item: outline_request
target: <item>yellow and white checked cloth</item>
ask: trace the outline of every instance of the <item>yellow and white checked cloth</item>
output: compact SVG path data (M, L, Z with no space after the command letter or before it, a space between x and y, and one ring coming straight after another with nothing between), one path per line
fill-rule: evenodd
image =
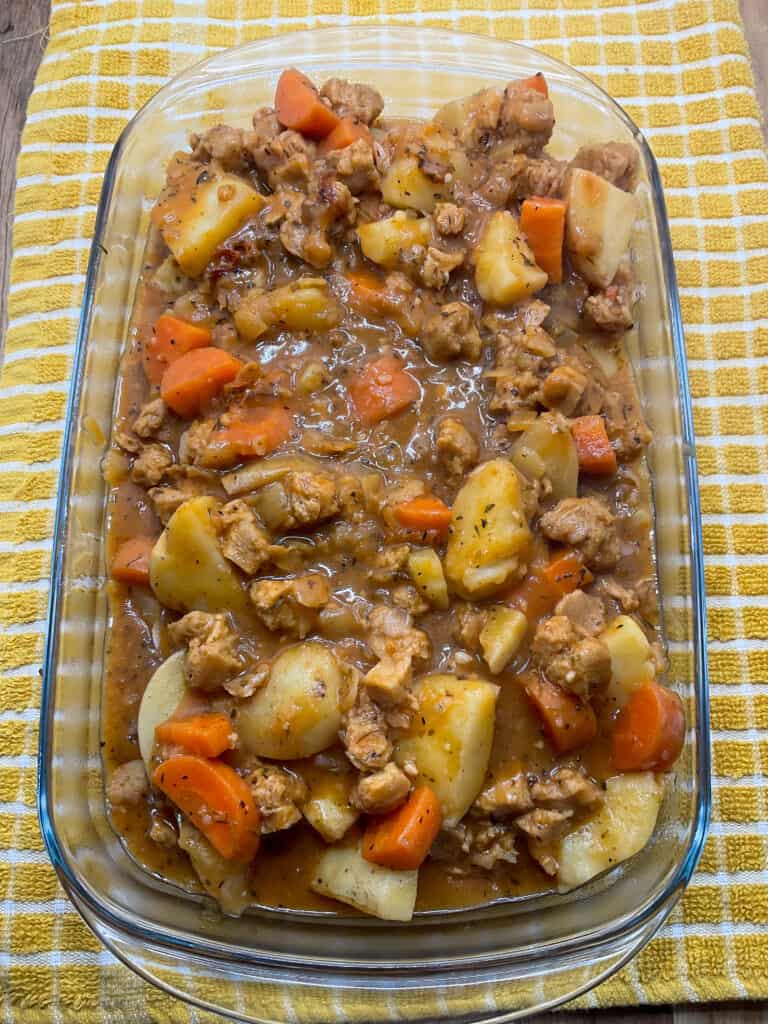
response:
M701 866L671 921L630 967L580 1002L586 1006L768 996L768 404L768 171L748 54L735 0L53 0L50 40L32 95L19 163L5 365L0 378L0 1001L3 1022L102 1024L213 1020L144 985L100 948L66 900L44 853L34 810L34 771L41 658L54 501L71 354L102 175L113 143L129 118L169 77L212 51L281 31L364 20L450 27L527 42L582 69L619 100L647 135L660 163L670 217L686 328L703 503L709 605L714 781L713 825Z

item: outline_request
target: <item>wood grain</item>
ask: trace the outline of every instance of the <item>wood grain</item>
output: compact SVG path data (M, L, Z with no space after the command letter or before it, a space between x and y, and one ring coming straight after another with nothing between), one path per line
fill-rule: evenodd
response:
M24 124L26 105L46 42L50 0L0 0L0 339L4 339L6 324L6 302L16 161L21 130ZM627 1009L580 1012L562 1012L533 1017L536 1024L722 1024L757 1024L768 1020L768 1003L759 1002ZM763 128L765 132L765 112L768 107L768 0L739 0L750 47L758 95L764 117Z

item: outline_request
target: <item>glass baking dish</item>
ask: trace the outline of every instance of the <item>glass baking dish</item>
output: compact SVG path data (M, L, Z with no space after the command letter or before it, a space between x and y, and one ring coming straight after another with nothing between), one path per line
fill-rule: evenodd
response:
M172 80L130 121L108 164L96 224L74 362L58 502L40 732L39 809L47 850L73 903L102 942L141 976L190 1002L248 1021L368 1021L397 1018L419 1021L505 1021L556 1005L608 978L643 946L667 917L692 873L704 842L710 806L709 749L704 593L697 477L679 301L660 179L651 150L631 120L606 94L575 70L524 46L483 37L407 27L333 28L280 36L220 53ZM669 666L667 681L687 702L689 742L670 782L653 843L632 860L569 896L547 896L464 911L419 915L408 925L355 918L255 910L236 920L213 914L210 907L142 871L127 854L106 819L99 743L102 677L107 610L102 540L106 494L99 466L108 446L119 361L129 336L131 309L153 202L162 185L167 158L185 145L190 131L222 121L245 126L253 109L271 101L278 73L293 64L318 81L333 74L372 83L386 96L388 113L426 117L447 100L541 70L547 77L558 120L550 152L569 156L582 143L608 140L633 141L640 153L640 218L633 242L643 292L639 328L628 339L646 415L655 436L648 458L654 484L656 555Z

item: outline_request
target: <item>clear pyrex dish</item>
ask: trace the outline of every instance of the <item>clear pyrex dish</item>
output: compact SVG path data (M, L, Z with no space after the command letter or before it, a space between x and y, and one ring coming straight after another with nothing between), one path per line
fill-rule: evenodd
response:
M660 177L649 147L631 120L605 93L576 71L527 47L484 37L413 28L333 28L282 36L220 53L169 82L131 121L117 143L107 169L96 223L74 363L57 512L40 736L39 808L47 850L73 903L102 942L140 975L188 1001L249 1021L370 1021L395 1018L423 1021L504 1021L563 1002L611 975L644 945L668 915L695 867L705 837L710 803L709 752L704 593L697 480L680 310ZM246 126L254 109L271 101L279 71L294 64L319 82L332 74L372 83L383 93L388 114L429 116L442 102L542 70L548 80L558 120L550 152L569 156L581 143L610 140L633 141L640 153L639 217L633 243L643 293L639 327L628 339L645 413L655 438L648 456L655 502L655 537L663 626L669 650L668 681L688 707L689 740L669 782L654 840L639 856L568 896L547 896L459 912L420 915L406 926L370 919L256 910L233 920L140 870L123 848L106 819L99 742L104 643L108 615L102 541L106 495L99 465L108 445L119 361L128 339L131 310L153 202L162 186L166 160L187 142L189 132L221 121Z

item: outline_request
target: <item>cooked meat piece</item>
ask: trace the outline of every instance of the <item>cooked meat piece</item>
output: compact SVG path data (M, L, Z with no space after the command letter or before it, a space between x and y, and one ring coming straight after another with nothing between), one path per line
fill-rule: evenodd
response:
M243 130L223 124L219 124L199 135L194 133L190 139L193 161L210 162L213 158L225 171L241 172L247 169L249 163L244 145Z
M541 402L547 408L561 412L564 416L571 416L577 409L588 383L588 379L585 373L575 366L564 364L551 371L544 380L541 390Z
M494 816L519 815L531 810L534 806L527 778L524 772L518 772L513 775L496 781L481 792L475 803L480 810Z
M514 864L517 860L515 831L506 824L494 823L487 820L475 820L467 818L454 827L446 828L440 833L433 849L436 859L456 860L458 850L466 856L470 864L488 870L493 869L499 861Z
M148 835L151 841L165 849L171 849L178 845L178 835L175 828L168 822L161 818L153 816L151 825L148 831Z
M454 634L456 638L468 651L479 651L479 635L487 621L487 612L478 610L475 606L468 604L458 604L455 609L454 620Z
M173 465L166 473L167 483L161 486L151 488L148 493L156 513L163 524L166 524L178 507L190 498L202 495L218 495L219 491L215 478L208 472L184 465Z
M533 195L538 196L554 197L562 194L568 167L567 163L545 157L534 158L518 153L493 163L479 190L481 195L494 206L503 207L516 199L522 199Z
M379 658L406 656L410 655L414 660L427 660L431 655L431 646L429 638L423 631L413 628L411 616L403 609L380 604L370 612L368 619L368 645Z
M373 699L384 707L394 707L404 703L407 696L406 688L412 678L412 657L407 654L393 656L387 656L383 658L364 676L363 681Z
M533 660L550 681L586 699L593 689L609 682L611 669L610 651L603 642L593 637L587 636L576 630L570 619L563 615L555 615L543 621L537 626L531 646Z
M618 391L608 391L605 395L602 412L606 422L606 430L620 461L629 460L640 454L651 441L653 437L644 420L638 403L626 394Z
M356 449L358 443L346 438L333 436L322 431L310 428L302 431L301 440L301 447L306 451L319 456L334 455L344 455Z
M295 131L280 131L274 135L269 134L274 126L269 115L254 132L246 132L244 136L244 144L253 162L265 177L270 187L275 190L289 186L308 189L313 177L315 145Z
M143 439L148 439L156 436L165 425L168 412L167 407L162 398L157 398L145 404L133 424L133 432Z
M619 553L618 541L615 529L615 518L605 503L596 497L563 499L552 509L541 516L539 523L542 531L550 539L579 548L588 566L600 572L608 570L617 564Z
M374 153L371 143L364 139L357 139L350 145L339 150L335 150L328 154L326 161L328 168L340 179L353 195L358 195L363 192L372 190L378 187L380 182L380 176L375 162Z
M355 704L346 715L341 737L348 759L361 772L372 772L380 769L390 760L393 748L388 736L384 712L371 699L366 689L360 687Z
M303 780L287 769L273 764L260 764L248 771L245 777L261 816L260 829L262 835L289 828L302 819L300 807L308 797L307 787Z
M515 322L499 321L493 317L486 317L483 322L492 332L495 345L495 361L494 366L495 392L490 404L490 411L495 412L503 411L512 414L536 408L541 398L541 385L545 378L563 359L553 340L541 325L549 312L549 306L537 300L518 306L518 314Z
M149 488L158 485L163 479L168 469L172 466L174 461L172 453L164 445L152 443L142 446L141 450L135 459L130 472L131 479L141 486Z
M457 236L464 230L466 219L466 209L449 202L438 202L435 207L433 217L436 229L439 234L445 236Z
M585 316L598 328L609 333L622 333L633 326L633 313L632 308L636 300L636 289L630 264L625 260L620 265L612 282L607 288L589 296L585 301L584 310Z
M193 610L167 628L171 642L177 645L188 644L184 660L184 675L188 686L208 691L216 690L227 680L241 672L243 663L238 647L239 637L232 627L226 614L221 613L213 614Z
M442 306L438 312L428 318L424 323L421 336L422 345L428 357L435 362L443 362L451 359L460 358L475 361L479 358L482 348L482 342L472 309L466 303L456 301Z
M571 622L577 631L586 636L597 636L606 626L606 618L604 604L599 598L588 595L581 590L576 590L560 599L555 608L555 616L566 616Z
M215 419L194 420L181 436L179 443L179 461L183 464L199 464L204 462L208 445L216 426Z
M502 98L498 90L491 88L480 91L471 97L467 102L462 121L456 130L457 140L461 146L470 150L475 149L485 149L494 141L499 122Z
M225 557L248 575L254 575L266 564L270 561L272 546L269 536L259 525L256 515L248 504L242 500L234 500L214 511L211 518L219 535L221 550Z
M392 589L392 600L395 605L404 609L414 616L418 616L426 614L430 609L430 604L421 595L414 585L409 583L402 583Z
M523 81L513 81L506 87L500 113L500 128L503 135L516 151L534 154L538 153L549 142L554 126L554 111L551 101L536 89L528 85Z
M600 579L597 584L603 592L616 601L624 613L631 613L637 611L639 607L639 599L635 588L628 588L621 584L612 576L607 576Z
M384 102L379 92L371 86L365 84L349 82L343 79L331 78L323 84L320 90L320 95L328 100L335 113L340 117L349 117L359 120L368 125L372 124L384 109Z
M148 492L156 515L165 526L173 514L190 496L186 491L173 486L152 487Z
M410 783L408 778L394 762L390 762L381 769L360 779L351 796L351 803L367 814L382 814L394 809L405 801L410 791Z
M603 792L597 784L587 777L583 770L565 767L558 769L546 779L535 782L531 788L531 794L535 803L539 807L552 810L567 811L573 814L580 812L590 813L600 807L604 801Z
M477 462L479 453L479 447L473 436L460 419L449 416L442 420L438 427L436 437L436 445L438 461L445 471L447 475L455 481L460 481Z
M291 472L282 480L288 500L289 510L284 528L293 529L299 526L308 526L330 518L339 512L339 503L336 482L333 476L323 473L307 472Z
M462 250L445 251L430 245L426 251L426 255L420 269L420 276L426 286L430 288L439 289L444 288L448 283L450 273L464 262L465 254Z
M581 147L571 162L572 167L581 168L591 171L625 191L631 191L638 162L638 154L633 144L610 142L601 144Z
M515 819L515 823L521 830L534 839L542 843L552 842L560 837L567 828L572 817L572 811L537 808Z
M262 580L252 584L249 593L258 617L269 630L302 639L316 627L318 610L327 604L330 598L330 587L326 577L318 573L308 573L285 580Z
M375 585L389 585L398 577L405 574L411 545L405 544L383 547L374 557L373 567L370 573L370 578Z
M107 795L110 802L113 806L123 806L136 805L143 801L147 794L149 789L147 776L143 760L137 759L118 766L113 771L107 787Z

